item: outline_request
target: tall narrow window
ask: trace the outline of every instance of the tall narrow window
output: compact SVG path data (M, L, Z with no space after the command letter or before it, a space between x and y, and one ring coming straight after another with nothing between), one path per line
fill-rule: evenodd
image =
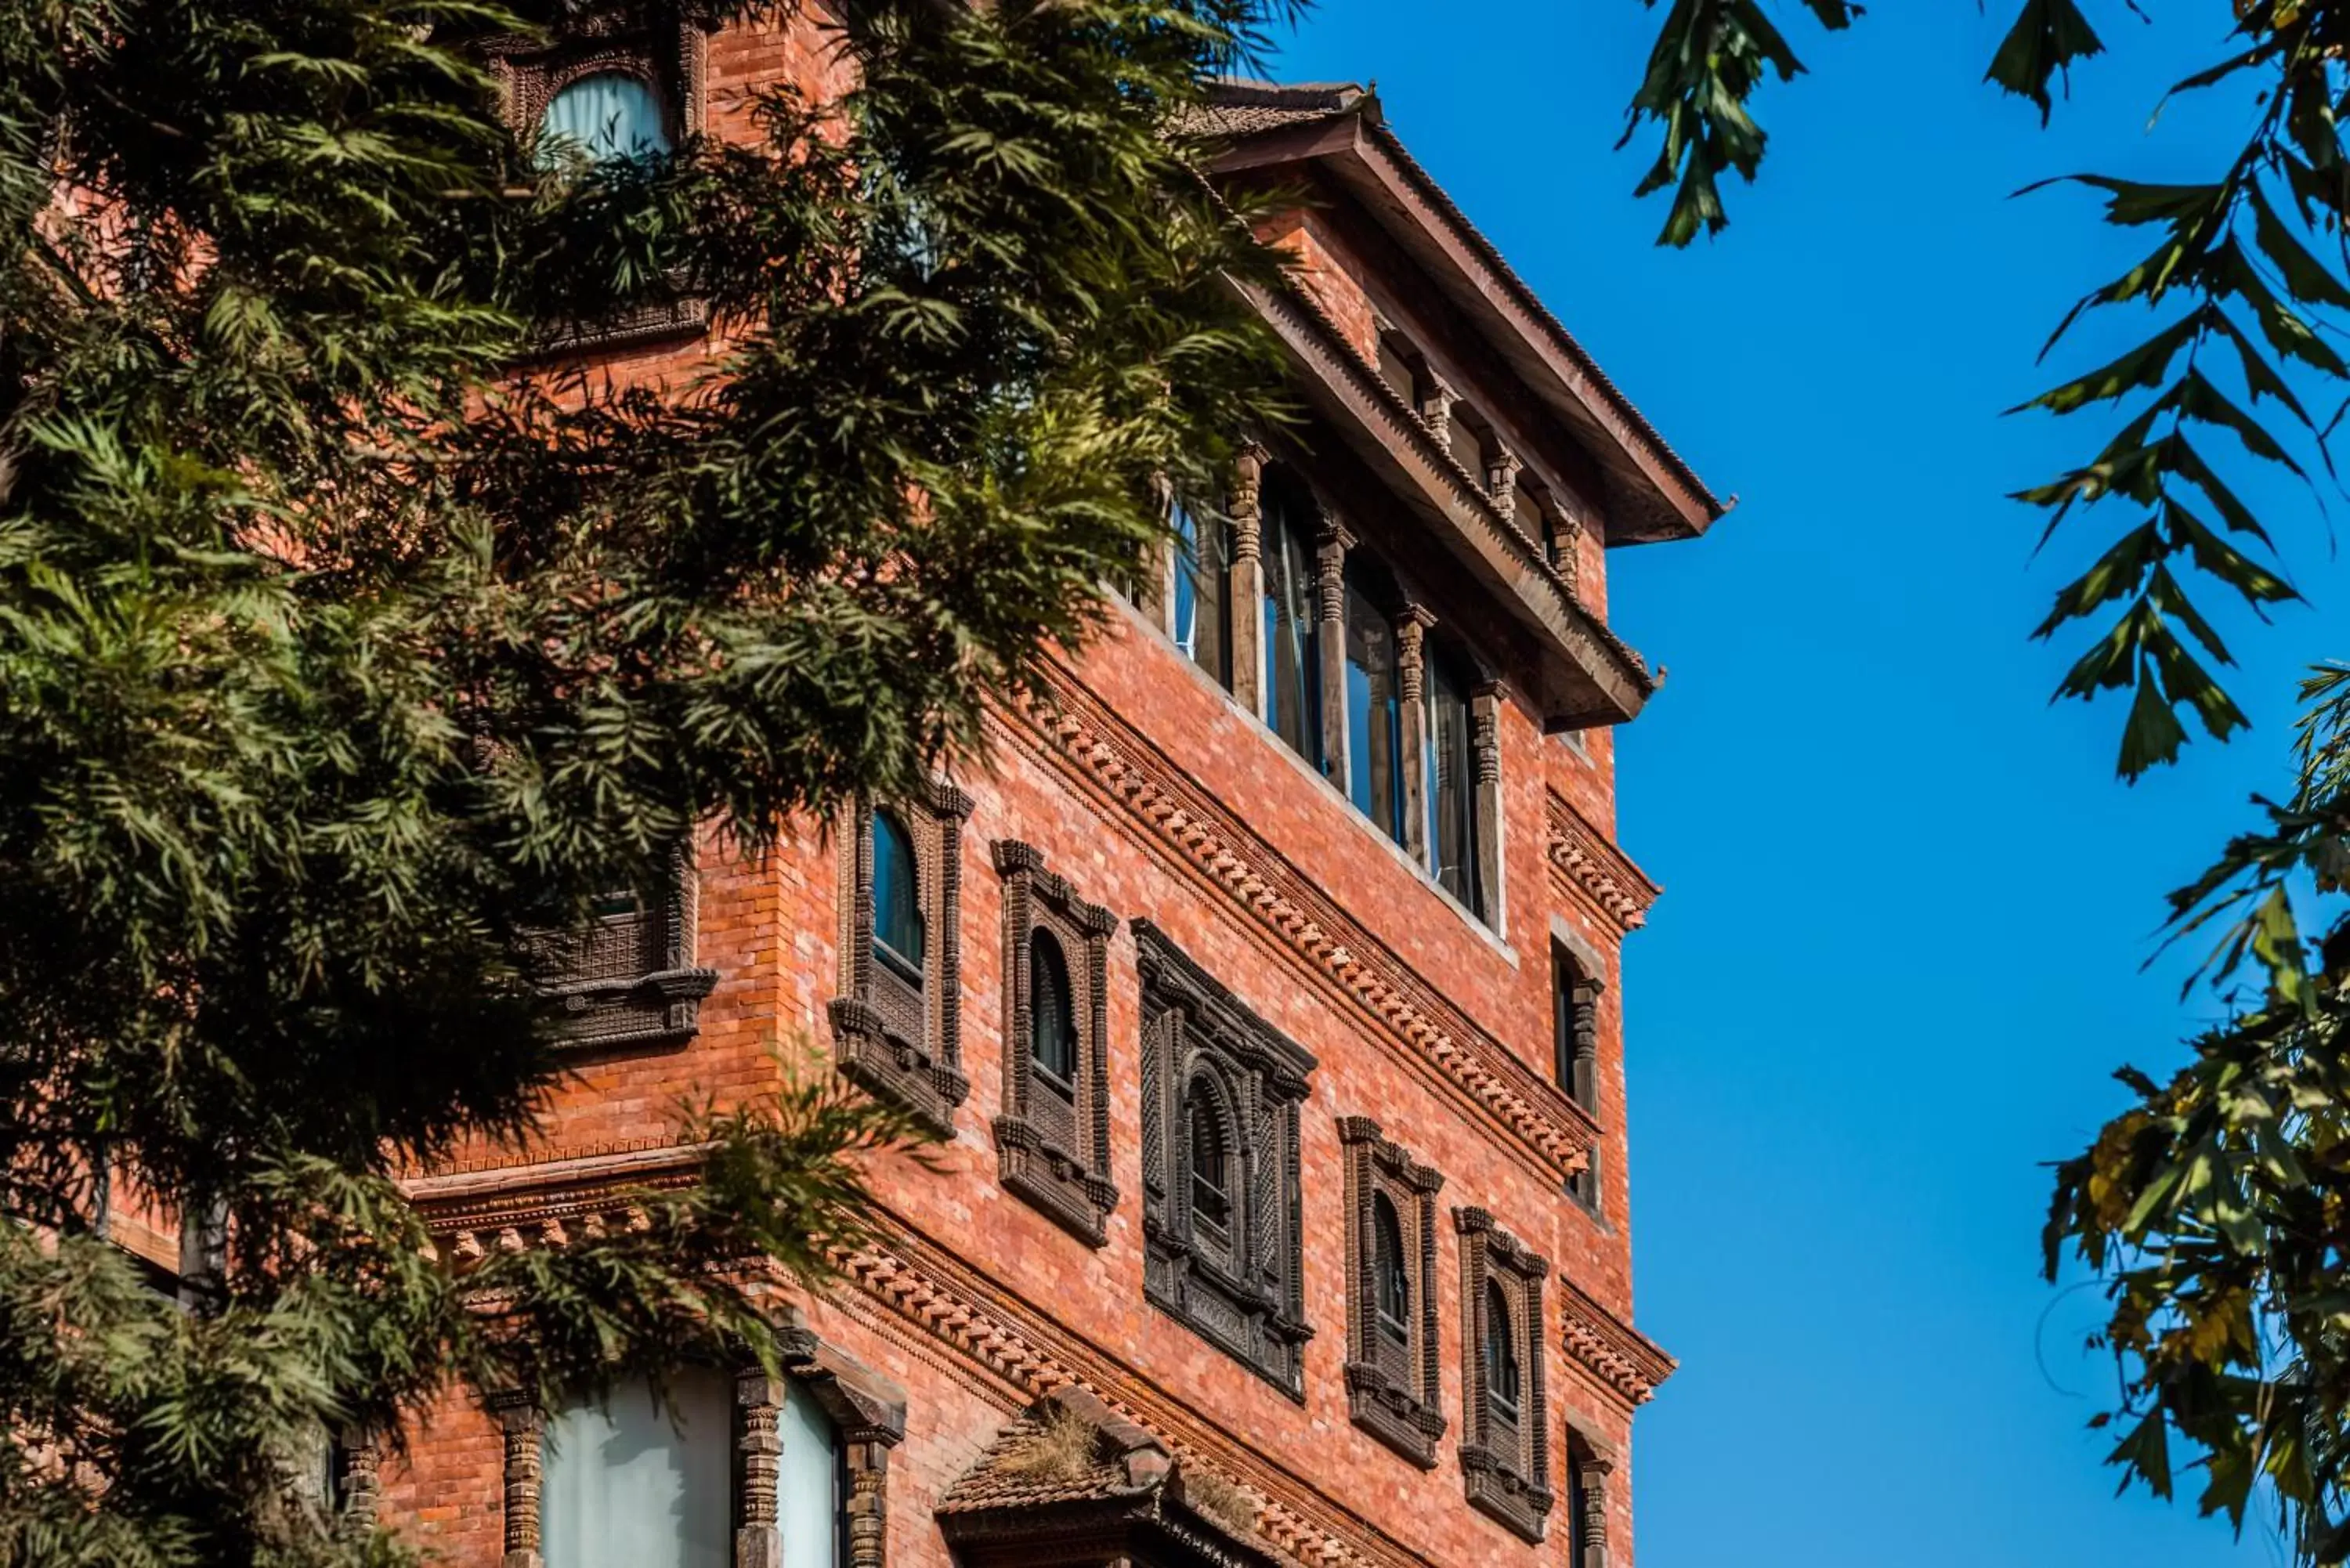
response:
M1488 1282L1485 1294L1485 1366L1487 1395L1492 1417L1514 1435L1521 1415L1520 1370L1509 1303L1499 1284Z
M1347 693L1349 743L1349 792L1357 806L1399 843L1406 841L1399 641L1393 623L1364 587L1359 571L1349 566L1346 606Z
M1392 1201L1382 1192L1373 1197L1375 1252L1374 1268L1377 1306L1377 1328L1381 1338L1395 1346L1408 1348L1411 1339L1411 1291L1409 1267L1404 1247L1403 1231Z
M1075 1100L1076 1075L1076 1032L1069 972L1059 941L1047 930L1036 929L1030 934L1030 1043L1033 1063L1048 1086L1065 1099Z
M925 940L920 898L919 875L912 840L902 824L889 812L876 812L873 821L873 930L878 956L899 971L903 978L918 987L921 983Z
M672 148L659 99L645 81L624 72L606 71L580 78L566 86L548 101L539 130L536 156L542 166L553 164L568 156L583 156L596 161L651 157L666 154Z
M1486 915L1476 810L1476 763L1470 678L1458 659L1438 650L1429 660L1427 685L1430 731L1427 764L1431 868L1440 885L1481 919Z
M1318 588L1310 500L1295 479L1280 470L1268 470L1263 488L1263 626L1266 669L1265 721L1301 756L1318 768L1328 768L1323 743L1321 659L1318 637Z
M794 1381L777 1417L782 1452L777 1471L777 1519L784 1563L834 1568L844 1562L845 1532L843 1525L847 1484L842 1448L834 1423L806 1387Z
M1191 1214L1196 1231L1219 1253L1229 1253L1232 1230L1229 1156L1214 1096L1204 1079L1195 1079L1186 1096Z
M541 1503L542 1544L546 1568L724 1568L732 1557L729 1480L732 1453L729 1380L713 1371L692 1371L672 1379L665 1409L643 1384L616 1389L604 1403L581 1402L552 1416L545 1429Z
M1530 1542L1541 1542L1556 1498L1551 1488L1544 1358L1542 1291L1551 1264L1495 1225L1489 1211L1470 1207L1454 1210L1461 1235L1464 1425L1461 1460L1468 1501Z
M1118 922L1108 910L1083 900L1033 846L1006 838L993 845L992 860L1003 879L1004 957L1003 1111L992 1123L1003 1184L1091 1246L1106 1242L1105 1222L1118 1198L1110 1172L1106 1032L1107 941Z
M879 806L863 805L839 826L838 992L827 1005L838 1069L868 1090L904 1106L934 1130L951 1137L954 1111L969 1092L961 1063L959 971L962 827L974 805L970 796L950 785L935 783Z
M1345 1377L1351 1420L1421 1469L1433 1469L1445 1422L1438 1410L1440 1379L1433 1286L1426 1272L1435 1254L1434 1199L1444 1179L1382 1136L1378 1123L1366 1116L1344 1116L1336 1123L1345 1158L1347 1209L1347 1261L1349 1307Z
M1139 992L1144 1283L1146 1299L1296 1399L1304 1399L1302 1347L1313 1333L1304 1317L1300 1115L1315 1060L1256 1015L1145 919L1132 921ZM1367 1208L1348 1233L1359 1234Z
M1173 638L1183 652L1229 691L1232 683L1229 629L1230 529L1220 517L1202 518L1179 502L1171 514L1176 540L1171 607Z

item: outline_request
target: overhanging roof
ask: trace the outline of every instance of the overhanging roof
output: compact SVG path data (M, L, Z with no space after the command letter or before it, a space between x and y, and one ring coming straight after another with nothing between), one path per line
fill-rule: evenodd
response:
M1213 101L1211 129L1229 141L1215 166L1223 172L1309 165L1347 191L1471 323L1513 374L1585 447L1606 478L1607 541L1610 545L1696 537L1728 511L1383 123L1376 96L1350 84L1284 85L1231 80L1218 86Z

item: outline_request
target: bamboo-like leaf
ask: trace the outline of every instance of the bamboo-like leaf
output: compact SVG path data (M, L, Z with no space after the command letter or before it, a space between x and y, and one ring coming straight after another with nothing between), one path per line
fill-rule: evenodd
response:
M2251 182L2247 197L2255 218L2255 238L2259 247L2278 268L2292 294L2299 299L2337 309L2350 309L2350 288L2301 243L2272 208L2257 182Z
M2117 400L2134 390L2152 388L2161 382L2178 352L2198 337L2207 327L2207 313L2199 310L2185 316L2100 368L2051 389L2006 411L2012 413L2037 407L2061 415L2073 412L2091 402Z
M2052 113L2051 82L2074 61L2103 53L2104 44L2073 0L2025 0L1998 48L1984 78L2010 92L2028 99L2039 108L2044 125Z

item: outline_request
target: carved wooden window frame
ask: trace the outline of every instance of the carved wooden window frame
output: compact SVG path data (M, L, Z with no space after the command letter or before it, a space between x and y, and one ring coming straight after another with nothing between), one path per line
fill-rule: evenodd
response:
M709 23L683 5L672 26L648 21L636 26L619 10L574 16L548 37L507 36L493 39L484 47L499 81L509 124L525 147L532 142L553 98L572 83L598 74L622 74L644 85L658 105L673 144L703 133L707 93ZM543 356L603 351L701 335L709 328L708 301L686 297L654 301L553 331L534 346L532 353Z
M1304 1316L1299 1118L1315 1059L1248 1009L1147 919L1132 921L1141 987L1145 1298L1302 1404L1304 1345L1313 1332ZM1182 1106L1193 1082L1204 1076L1212 1087L1228 1158L1237 1160L1242 1177L1231 1185L1235 1215L1229 1258L1196 1231L1191 1210L1191 1155Z
M1348 1220L1347 1276L1349 1310L1348 1357L1345 1369L1351 1419L1422 1469L1434 1469L1446 1423L1440 1410L1439 1323L1435 1286L1437 1270L1436 1199L1445 1179L1384 1137L1379 1124L1366 1116L1346 1116L1336 1124L1345 1161ZM1401 1377L1379 1335L1376 1199L1385 1196L1398 1217L1411 1292L1409 1330Z
M840 1521L848 1568L886 1568L888 1452L903 1439L906 1413L904 1396L889 1384L804 1328L785 1328L778 1336L784 1376L803 1386L833 1423L849 1482ZM730 1441L733 1476L730 1500L733 1568L783 1568L778 1490L783 1449L779 1422L788 1386L754 1365L734 1369ZM546 1412L526 1399L509 1398L492 1404L503 1435L503 1568L543 1568L542 1516Z
M1119 1196L1110 1176L1107 1074L1107 941L1118 922L1110 910L1079 898L1066 879L1047 870L1042 852L1017 840L998 840L992 847L993 866L1003 880L1003 1111L993 1123L1002 1182L1093 1247L1106 1243L1106 1221ZM1033 1062L1032 950L1037 931L1047 931L1059 945L1068 971L1076 1074L1066 1104Z
M838 829L838 994L827 1006L838 1070L868 1092L899 1105L945 1137L952 1137L954 1111L969 1095L969 1079L962 1070L960 1039L961 835L975 802L955 786L932 782L917 801L892 804L889 809L912 837L924 933L921 1041L889 1025L889 1009L876 1005L878 960L873 928L874 806L869 802L854 809Z
M543 949L546 969L537 989L554 1010L553 1032L559 1046L578 1053L672 1048L683 1045L698 1033L700 1003L715 987L717 972L697 964L699 878L691 847L681 845L672 853L671 868L659 886L638 895L635 914L595 917L588 931L546 939ZM599 956L622 934L645 955L639 963L613 969Z
M1544 1541L1555 1497L1549 1485L1549 1446L1543 1288L1550 1268L1547 1260L1527 1249L1479 1207L1454 1209L1461 1251L1463 1431L1460 1457L1469 1502L1530 1542ZM1488 1283L1496 1285L1510 1312L1522 1382L1514 1441L1495 1419L1486 1375L1486 1306Z

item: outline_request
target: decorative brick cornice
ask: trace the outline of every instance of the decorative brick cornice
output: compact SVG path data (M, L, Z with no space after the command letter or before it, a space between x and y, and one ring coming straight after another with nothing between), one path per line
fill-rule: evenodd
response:
M1343 383L1383 424L1378 433L1393 452L1409 452L1441 480L1451 508L1505 550L1516 566L1544 585L1562 617L1564 639L1575 659L1618 709L1611 713L1594 711L1577 715L1577 723L1617 722L1635 715L1659 683L1643 659L1578 598L1575 588L1541 545L1496 504L1481 474L1472 474L1421 412L1408 405L1304 287L1294 285L1269 290L1243 285L1239 290L1289 347L1329 384Z
M1563 1343L1570 1361L1583 1368L1597 1384L1620 1397L1628 1408L1645 1403L1678 1368L1679 1362L1658 1345L1624 1322L1569 1280L1562 1279L1561 1306L1564 1324Z
M1126 1367L1015 1300L927 1241L892 1225L842 1263L845 1272L865 1293L1015 1388L1037 1398L1072 1384L1087 1389L1120 1416L1162 1437L1180 1459L1205 1465L1242 1483L1259 1501L1256 1534L1298 1561L1333 1568L1424 1568L1424 1561L1370 1521L1332 1503L1293 1475L1233 1440L1194 1402L1146 1383Z
M1170 855L1231 896L1306 968L1354 1002L1412 1057L1509 1133L1547 1171L1562 1178L1584 1168L1599 1135L1596 1121L1487 1034L1224 806L1183 774L1061 666L1040 670L1036 694L1014 711L1007 732L1127 811Z
M1547 794L1546 856L1555 877L1567 890L1583 896L1627 933L1644 924L1647 911L1662 891L1627 857L1555 792Z
M662 1145L411 1179L401 1184L432 1234L447 1239L458 1259L479 1256L490 1249L516 1250L526 1246L564 1244L575 1228L585 1233L630 1227L641 1220L632 1208L632 1194L682 1189L698 1181L710 1145Z

